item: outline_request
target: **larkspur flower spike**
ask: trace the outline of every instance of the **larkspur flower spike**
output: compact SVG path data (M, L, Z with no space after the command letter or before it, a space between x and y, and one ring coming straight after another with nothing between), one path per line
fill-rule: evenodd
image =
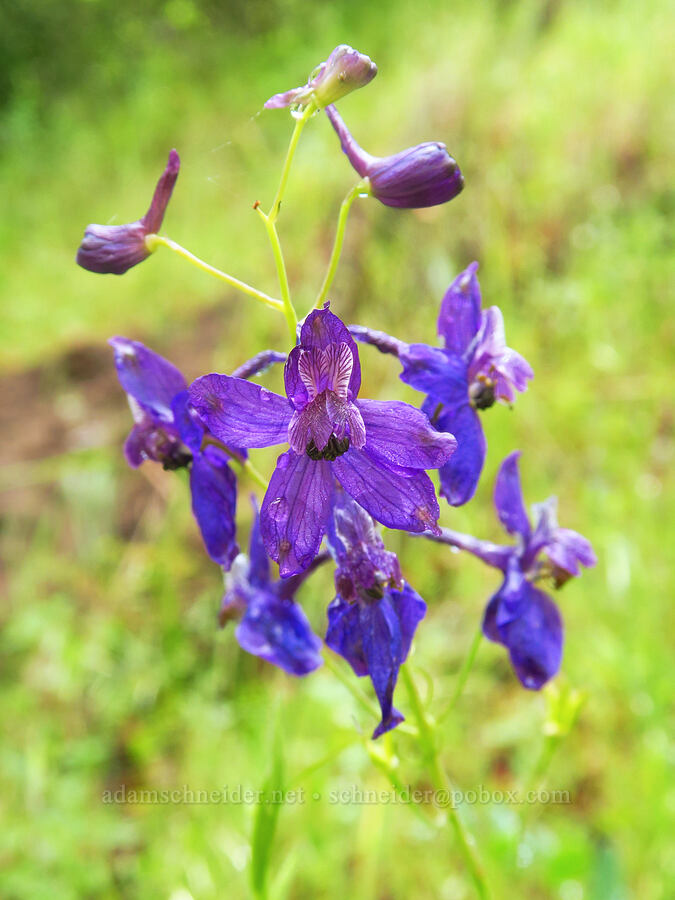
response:
M272 109L287 107L301 109L312 103L318 108L326 107L351 92L368 84L377 75L377 67L370 58L347 45L340 45L333 50L328 59L315 69L306 85L277 94L265 102L265 108Z
M171 150L166 167L158 182L148 211L141 219L133 223L115 226L88 224L75 261L83 268L96 273L121 275L148 257L152 251L147 245L146 238L160 229L180 169L180 159L176 150Z
M364 180L364 189L385 205L401 209L423 208L442 204L456 197L463 190L464 180L458 165L448 153L445 145L437 142L426 142L407 149L397 154L383 158L375 157L367 153L356 143L340 115L333 106L328 106L326 113L340 139L341 147L355 170Z

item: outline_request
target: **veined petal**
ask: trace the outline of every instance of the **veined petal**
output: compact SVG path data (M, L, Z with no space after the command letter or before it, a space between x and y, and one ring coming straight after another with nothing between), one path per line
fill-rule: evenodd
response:
M468 396L467 365L461 358L448 353L444 350L424 344L411 344L400 350L399 358L403 366L403 371L400 376L401 380L412 387L429 395L439 402L455 405L465 401Z
M458 443L451 434L444 434L434 429L424 413L408 404L397 401L382 402L371 400L361 400L356 402L364 421L366 432L366 449L371 455L398 466L416 469L437 469L452 458Z
M520 451L515 451L504 459L497 474L494 493L494 502L499 519L507 532L513 535L518 534L526 540L530 534L530 523L524 505L518 467L518 460L521 455Z
M108 343L113 347L115 363L120 383L124 390L157 419L163 422L173 422L171 403L176 394L186 389L187 385L185 379L178 369L165 359L152 351L139 342L120 337L112 337Z
M310 624L298 603L288 599L280 599L273 593L259 592L252 598L240 623L236 629L235 636L243 649L272 663L293 675L303 676L322 665L321 640L312 632Z
M210 557L227 571L239 551L235 536L236 478L228 464L225 455L215 447L207 447L205 451L194 459L190 472L190 483L192 498L192 510L199 526L205 545Z
M438 320L438 333L444 340L446 349L459 356L464 356L479 330L481 325L481 292L476 274L479 263L473 262L452 282L442 300Z
M305 350L312 348L318 348L324 350L331 344L346 343L352 354L353 361L348 386L348 398L353 399L357 396L361 381L361 373L357 345L343 322L326 307L322 309L312 311L305 319L300 332L300 347ZM291 392L287 390L290 396Z
M298 455L292 450L280 455L263 501L261 512L261 532L266 549L270 557L279 563L281 577L286 577L300 572L308 567L317 553L331 512L331 498L333 490L331 464L323 460L312 460L306 454Z
M199 452L205 432L205 428L196 412L190 405L188 391L184 390L177 394L173 399L171 406L174 423L182 441L195 454Z
M366 450L351 449L331 463L335 475L346 491L368 512L378 521L388 527L419 533L427 529L438 533L437 521L440 513L433 484L423 471L409 469L406 476L389 468L370 457Z
M440 431L449 431L456 437L457 449L448 462L439 469L439 474L441 487L440 492L452 506L460 506L466 503L474 496L485 461L487 445L479 416L469 403L467 402L455 407L444 407L434 425ZM426 400L423 409L434 405Z
M210 374L197 379L189 388L190 400L208 429L217 438L233 446L251 448L261 448L287 442L292 409L286 399L254 383L222 374Z

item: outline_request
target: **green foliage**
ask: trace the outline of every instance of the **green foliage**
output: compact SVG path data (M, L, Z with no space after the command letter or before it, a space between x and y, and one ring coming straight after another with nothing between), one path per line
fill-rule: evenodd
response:
M296 682L239 651L230 628L216 630L221 577L203 553L180 480L160 472L127 472L119 452L129 414L112 376L75 376L77 349L121 332L171 354L191 378L212 368L227 372L263 346L285 347L284 321L253 307L162 252L120 279L86 274L72 260L87 222L129 221L142 213L170 146L180 149L184 166L164 225L167 234L234 274L274 293L274 271L253 201L271 202L290 126L286 113L257 114L268 95L299 82L340 41L371 54L381 69L372 86L344 100L343 113L358 140L372 153L390 153L418 140L444 139L466 175L466 191L445 209L403 214L360 200L353 209L332 300L344 317L417 340L432 338L439 299L451 276L477 257L485 300L503 308L509 342L531 361L537 378L513 411L495 407L486 417L489 465L470 508L443 511L442 524L499 540L490 502L493 474L506 452L521 446L526 497L537 500L558 492L561 522L590 536L600 565L559 594L567 632L563 687L551 703L517 687L500 647L483 642L463 698L439 729L443 761L459 789L524 790L535 777L546 789L569 790L570 802L528 806L492 802L462 807L500 896L572 900L667 897L673 881L672 694L673 573L666 542L673 529L672 254L668 254L673 126L667 3L440 3L200 3L184 0L138 5L85 0L74 4L19 3L2 6L2 92L0 358L3 367L0 590L7 596L0 633L0 858L2 898L246 898L268 878L272 898L470 897L469 887L430 807L331 801L341 791L427 787L406 733L393 735L376 768L362 742L375 723L329 671ZM390 532L407 577L430 604L411 665L429 675L430 713L444 708L496 577L477 563ZM318 117L304 134L278 225L300 311L308 306L323 277L339 203L353 177L326 122ZM131 802L128 791L257 789L304 788L304 802L266 807L239 802ZM364 396L420 399L398 381L393 361L363 348ZM317 631L323 631L332 578L322 571L300 596ZM282 778L269 722L277 705L285 755ZM259 453L255 465L268 472L275 455ZM247 533L246 504L240 503L242 543ZM404 690L397 701L410 721Z

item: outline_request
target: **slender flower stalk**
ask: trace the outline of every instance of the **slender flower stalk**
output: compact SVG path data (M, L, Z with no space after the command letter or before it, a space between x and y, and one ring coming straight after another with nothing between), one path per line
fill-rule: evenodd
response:
M272 250L278 277L282 299L282 311L286 319L293 345L297 339L297 315L291 299L290 288L282 249L274 220L266 215L258 206L256 210L262 219L266 229Z
M434 727L427 717L412 676L407 666L403 665L401 669L401 676L407 690L413 715L418 724L418 743L421 753L427 764L430 778L436 791L442 791L451 799L447 809L447 819L452 827L460 851L473 882L478 896L483 900L489 900L490 894L481 865L476 852L474 839L467 831L452 800L452 789L447 775L440 764L435 736Z
M326 299L336 273L340 258L345 234L347 218L353 202L366 187L365 181L361 180L353 186L345 197L341 204L333 247L327 271L320 290L313 308L320 309Z
M208 445L216 446L223 450L230 456L233 463L234 463L264 490L267 488L267 482L262 475L248 459L237 450L222 442L210 435L206 435L202 442L202 448Z
M457 676L455 687L450 699L445 707L437 717L437 722L441 722L452 712L460 698L473 667L482 638L482 627L480 624L476 631L467 655Z
M148 234L145 239L145 243L149 251L153 252L158 246L166 247L199 269L211 275L271 308L281 311L285 308L280 300L273 298L242 281L208 264L171 239L157 234Z
M278 216L281 206L282 199L285 192L291 167L301 134L306 123L316 110L316 106L311 102L303 111L301 116L295 120L295 125L284 162L278 188L274 200L267 217L274 222Z

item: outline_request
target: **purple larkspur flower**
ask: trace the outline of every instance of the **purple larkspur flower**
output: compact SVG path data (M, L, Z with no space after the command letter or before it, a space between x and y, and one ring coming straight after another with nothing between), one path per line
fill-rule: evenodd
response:
M349 663L357 676L370 676L381 708L382 717L372 736L373 740L403 722L403 716L393 705L393 695L400 667L407 658L415 631L426 612L426 603L402 578L398 559L394 553L387 551L371 516L343 491L336 490L334 512L328 531L328 547L337 564L335 575L336 597L329 606L326 644Z
M313 103L319 108L332 104L347 94L368 84L377 75L377 67L370 58L347 45L339 45L331 53L328 59L315 68L306 85L277 94L265 102L264 107L270 109L293 107L299 109Z
M449 431L457 438L457 451L439 471L442 494L453 507L463 505L474 495L484 463L487 446L478 412L490 407L497 401L512 403L516 391L523 392L534 375L531 367L520 354L506 346L503 317L497 306L481 309L481 293L476 273L478 265L475 261L452 282L442 301L438 321L438 332L446 344L443 348L420 344L407 344L386 334L358 326L349 329L357 340L375 345L383 352L397 355L402 364L401 380L428 396L421 407L439 431Z
M258 510L254 503L255 517L250 539L249 555L241 554L235 559L226 580L226 586L219 617L221 626L233 619L240 619L235 635L241 647L248 652L278 666L293 675L303 676L319 667L323 661L320 653L322 641L314 634L302 609L294 599L295 594L304 580L327 556L317 556L311 566L302 573L283 580L271 581L269 560L261 536Z
M524 506L518 467L519 451L515 451L502 462L495 484L494 500L498 518L508 533L518 538L517 546L505 546L484 541L447 529L433 539L467 551L503 573L503 582L488 604L484 615L483 630L486 637L505 646L508 650L513 667L520 681L526 688L538 690L558 672L562 658L563 628L558 608L548 595L536 586L537 582L549 579L557 589L571 578L581 574L580 566L592 567L596 564L596 556L589 541L577 532L559 527L556 518L556 497L533 506L535 523L533 528Z
M114 226L92 224L88 225L76 256L76 262L82 267L95 273L120 275L147 258L152 253L146 243L146 237L159 231L179 172L180 160L176 149L170 151L167 165L158 182L148 211L141 219L133 223Z
M327 307L311 312L301 326L299 344L289 353L284 373L287 398L241 379L214 373L197 379L189 389L191 402L211 432L223 442L254 449L288 442L291 448L279 457L262 504L261 531L268 554L279 563L282 578L305 570L317 553L329 520L335 480L382 525L414 532L437 529L439 510L432 482L423 470L437 468L449 459L456 445L453 436L433 430L425 414L405 403L357 399L361 378L357 347L345 325Z
M221 448L204 442L208 431L188 403L187 383L178 369L165 359L138 342L115 336L108 342L112 345L119 380L127 395L135 423L125 442L124 451L128 464L135 468L146 460L158 462L171 471L188 466L193 511L209 556L227 570L239 551L235 537L236 478L228 463L228 456Z
M381 158L370 155L357 144L336 109L329 105L326 113L340 139L342 149L357 172L365 180L364 189L385 205L398 208L421 208L443 204L457 196L463 188L464 182L458 163L448 154L445 144L437 142L425 142L388 157Z

